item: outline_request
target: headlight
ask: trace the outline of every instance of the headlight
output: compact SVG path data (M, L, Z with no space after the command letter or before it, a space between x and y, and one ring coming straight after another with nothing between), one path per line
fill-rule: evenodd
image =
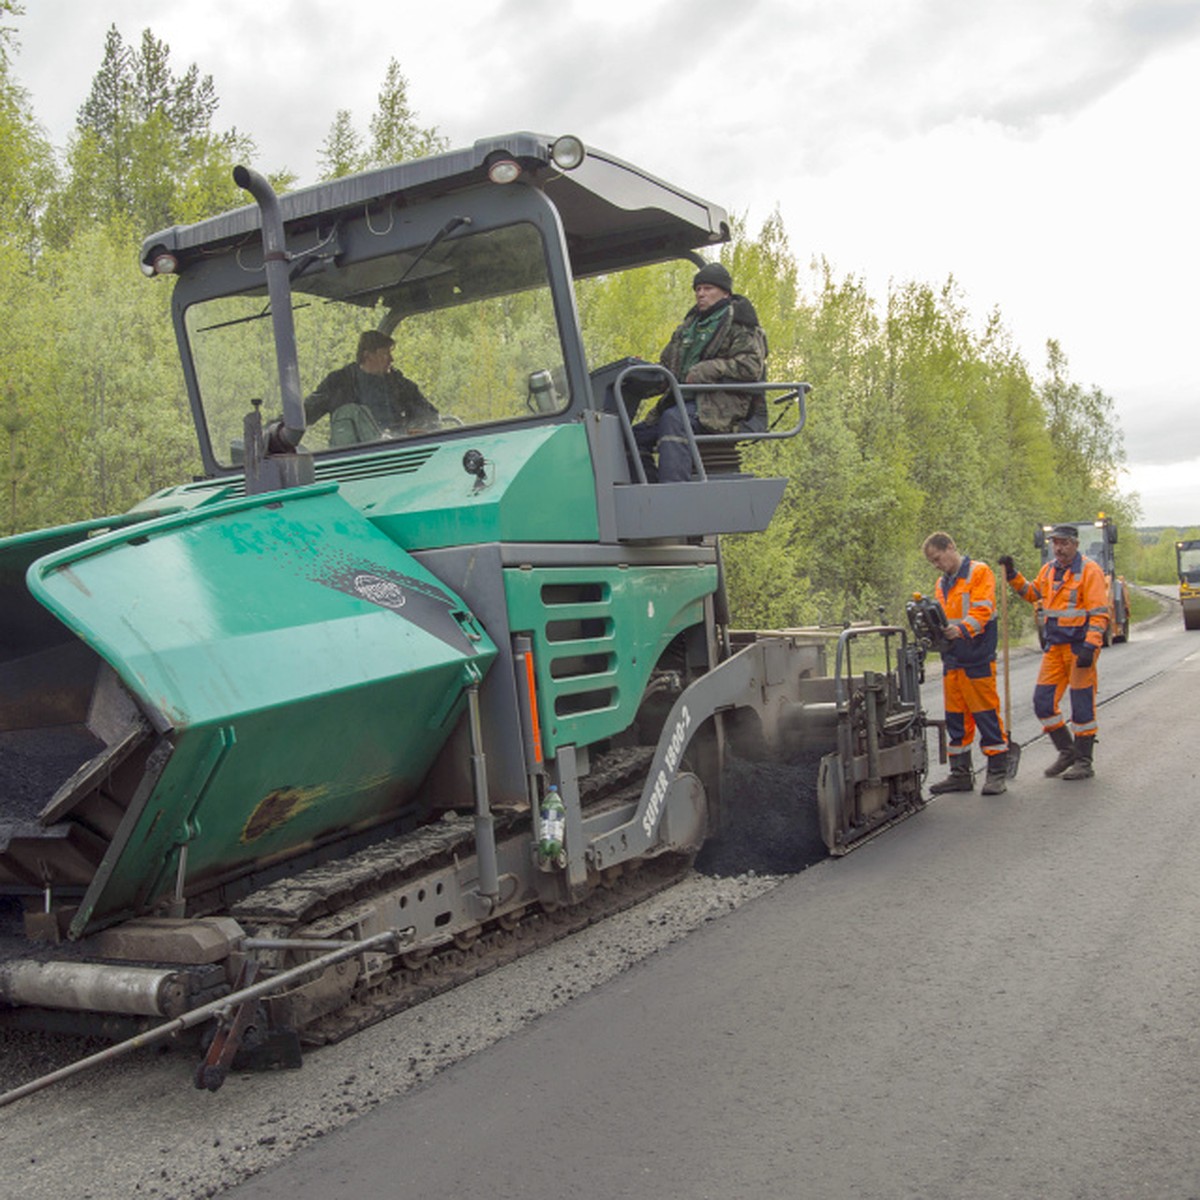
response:
M502 184L507 184L515 181L521 175L521 167L515 160L506 158L495 160L488 168L488 177L493 183Z
M561 170L572 170L576 168L583 162L586 152L582 140L573 135L566 135L558 138L551 144L550 151L551 161Z

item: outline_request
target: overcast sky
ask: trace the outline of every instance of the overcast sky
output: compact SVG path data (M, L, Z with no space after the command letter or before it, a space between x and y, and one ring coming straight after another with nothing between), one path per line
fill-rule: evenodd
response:
M399 61L421 124L434 125L456 146L513 129L573 133L748 218L753 230L777 206L800 262L820 255L882 296L891 280L941 284L953 273L978 324L997 306L1036 377L1042 375L1047 337L1061 342L1074 380L1115 399L1130 463L1125 489L1139 492L1146 524L1200 524L1200 377L1196 158L1200 132L1200 0L587 0L476 0L420 5L405 0L24 0L14 71L53 143L62 149L100 61L109 24L135 45L146 27L169 44L179 74L192 62L212 78L221 103L215 122L253 137L264 172L288 167L308 184L337 109L348 108L364 133L390 57Z

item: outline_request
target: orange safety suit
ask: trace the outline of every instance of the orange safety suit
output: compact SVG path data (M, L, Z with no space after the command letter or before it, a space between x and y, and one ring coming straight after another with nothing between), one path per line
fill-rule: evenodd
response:
M1032 583L1018 572L1010 582L1017 594L1036 607L1044 653L1034 695L1034 711L1048 733L1066 724L1058 706L1065 690L1070 689L1071 721L1076 737L1095 737L1097 732L1096 701L1098 657L1111 616L1106 579L1099 565L1079 552L1067 567L1059 567L1053 559L1044 564ZM1076 661L1079 648L1085 644L1093 647L1092 663L1084 668Z
M1008 750L996 686L996 661L997 630L994 574L987 565L964 556L957 572L940 576L935 587L935 598L946 616L948 625L958 626L962 636L949 641L942 652L944 705L950 754L968 753L978 725L982 750L987 757L1000 754Z

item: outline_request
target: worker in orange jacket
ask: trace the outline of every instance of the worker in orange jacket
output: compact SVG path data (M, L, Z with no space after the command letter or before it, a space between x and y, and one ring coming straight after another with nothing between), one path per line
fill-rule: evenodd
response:
M1060 523L1049 532L1053 554L1031 583L1017 571L1010 555L997 559L1017 594L1037 608L1043 651L1042 663L1034 693L1034 710L1060 754L1045 771L1045 775L1070 780L1088 779L1094 776L1094 750L1098 726L1096 716L1097 661L1111 617L1105 578L1098 564L1080 553L1077 527ZM1058 707L1066 689L1070 691L1072 735Z
M1001 718L996 683L997 628L995 598L995 578L989 566L961 554L949 534L940 531L928 535L922 548L927 560L941 572L935 588L935 598L947 618L946 647L942 652L945 720L950 742L950 775L929 788L933 794L974 790L974 775L971 762L971 747L977 727L987 766L986 778L981 791L985 796L1005 793L1008 757L1007 739Z

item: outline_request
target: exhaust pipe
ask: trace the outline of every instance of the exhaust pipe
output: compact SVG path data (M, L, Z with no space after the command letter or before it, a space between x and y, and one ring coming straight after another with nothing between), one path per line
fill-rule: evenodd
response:
M251 194L260 208L265 269L283 406L283 425L272 431L272 438L283 444L277 449L293 449L298 445L305 431L306 423L300 386L284 228L278 197L265 177L253 169L238 164L233 171L233 179L238 186Z

